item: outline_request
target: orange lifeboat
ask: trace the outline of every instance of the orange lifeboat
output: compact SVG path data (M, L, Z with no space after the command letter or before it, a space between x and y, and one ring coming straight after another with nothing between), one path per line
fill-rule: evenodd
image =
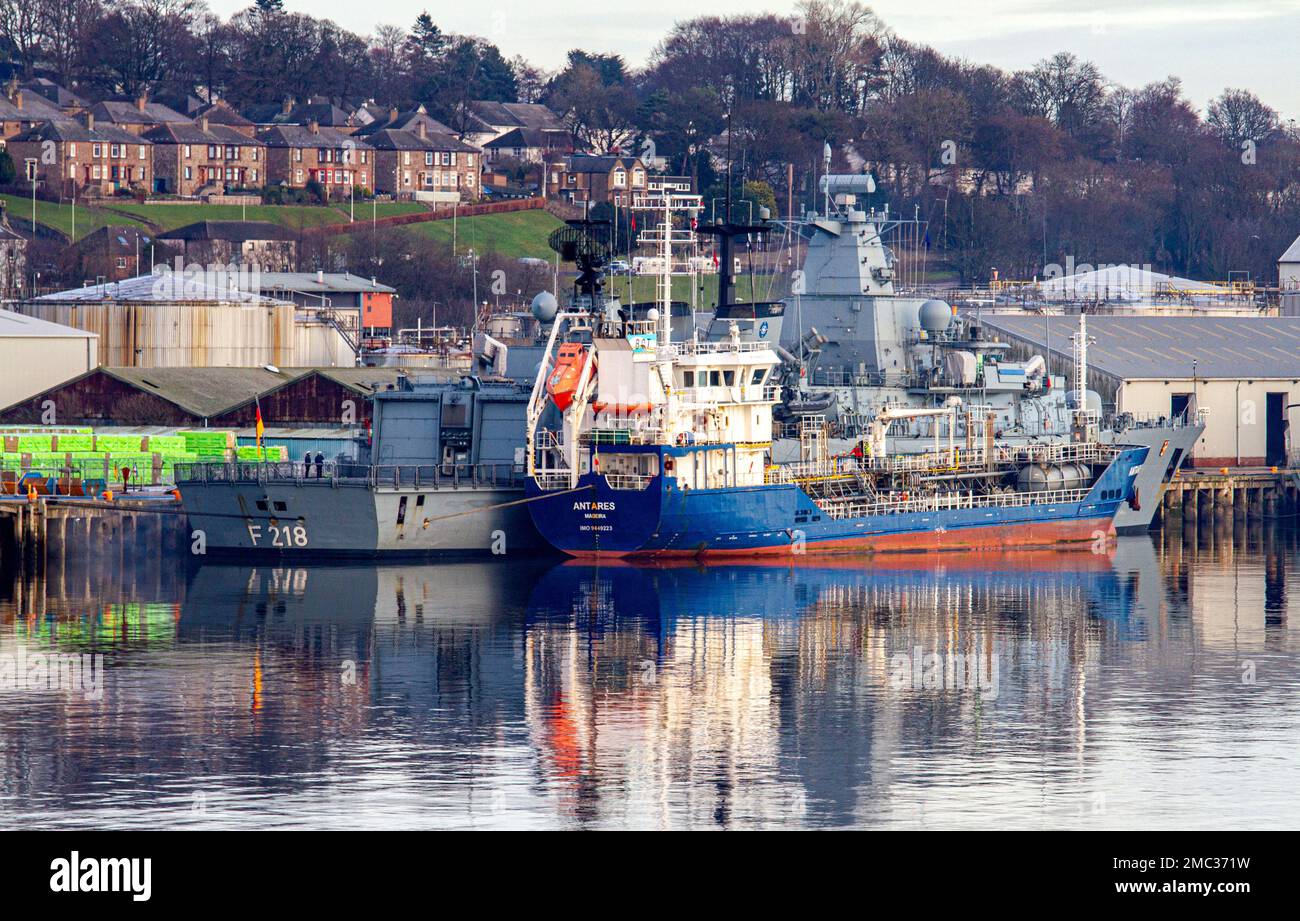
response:
M587 347L580 343L563 343L559 348L554 368L547 380L546 390L559 410L566 411L573 401L586 359Z

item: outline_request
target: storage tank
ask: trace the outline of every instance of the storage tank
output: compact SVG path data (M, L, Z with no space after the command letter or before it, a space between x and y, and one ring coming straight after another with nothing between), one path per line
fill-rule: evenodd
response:
M1017 476L1017 490L1024 492L1033 492L1085 488L1091 480L1091 469L1085 464L1068 463L1066 464L1030 464L1020 469Z

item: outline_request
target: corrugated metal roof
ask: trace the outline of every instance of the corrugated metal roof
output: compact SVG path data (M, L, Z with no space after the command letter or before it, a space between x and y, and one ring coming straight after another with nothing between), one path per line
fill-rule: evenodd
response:
M368 292L395 293L395 289L361 276L354 276L349 273L323 273L318 282L318 274L310 272L260 272L257 277L262 292L287 291L307 293L354 292Z
M177 273L169 271L100 284L96 284L40 296L35 300L61 302L75 301L90 302L115 301L144 302L188 302L241 303L270 305L283 302L258 294L239 290L233 286L241 281L238 272L230 275L223 286L220 278L206 273Z
M98 339L97 334L6 310L0 310L0 338L26 337L31 338L81 338Z
M1088 366L1118 379L1192 378L1194 360L1196 377L1233 379L1284 378L1300 379L1300 317L1090 316L1087 325L1089 336L1095 339L1088 352ZM1064 357L1072 355L1071 337L1077 329L1077 317L1036 315L984 314L979 319L984 326Z

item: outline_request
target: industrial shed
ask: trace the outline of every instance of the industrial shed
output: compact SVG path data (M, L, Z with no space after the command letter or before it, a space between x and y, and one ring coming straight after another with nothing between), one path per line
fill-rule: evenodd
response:
M42 422L42 410L48 400L57 408L59 424L71 425L200 428L241 428L253 426L259 402L266 427L364 427L370 416L370 398L376 390L394 386L401 371L383 368L146 368L98 368L0 410L0 424L36 424Z
M11 404L93 369L98 363L98 337L92 333L0 309L0 397L0 405Z
M1300 460L1300 446L1291 435L1300 419L1300 317L1089 316L1088 386L1100 394L1106 411L1144 416L1170 416L1189 410L1208 409L1207 427L1191 461L1196 467L1291 465ZM1077 329L1077 317L1056 315L983 314L979 321L1022 358L1038 352L1049 357L1051 372L1073 374L1071 337Z

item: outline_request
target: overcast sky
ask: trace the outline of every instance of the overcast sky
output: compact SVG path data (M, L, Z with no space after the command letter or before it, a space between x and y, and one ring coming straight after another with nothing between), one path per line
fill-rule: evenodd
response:
M907 39L930 44L942 52L1009 69L1025 68L1055 51L1068 50L1095 62L1109 79L1135 87L1173 74L1182 78L1189 100L1201 108L1226 87L1251 89L1286 118L1300 118L1300 39L1300 0L1140 0L1094 5L1066 0L881 0L870 5L888 26ZM496 43L507 57L519 54L548 69L560 65L568 48L616 52L638 67L674 22L708 12L720 14L763 10L791 14L795 3L784 0L656 0L643 4L609 4L586 0L493 0L450 6L425 0L385 0L381 3L360 4L338 0L287 0L287 8L330 18L351 30L367 35L378 22L407 26L426 8L445 32L480 35ZM223 16L249 5L248 0L209 0L214 10Z

